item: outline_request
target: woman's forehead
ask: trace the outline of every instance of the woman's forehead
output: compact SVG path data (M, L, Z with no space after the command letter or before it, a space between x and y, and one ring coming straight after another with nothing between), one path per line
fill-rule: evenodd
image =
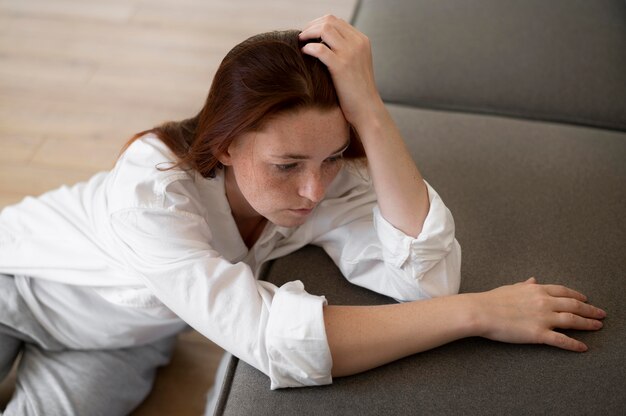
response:
M349 127L339 107L329 110L307 109L296 112L282 114L268 121L262 130L258 131L255 135L255 147L263 152L272 154L277 153L281 154L288 153L298 154L303 152L307 155L320 152L331 152L340 150L349 141Z

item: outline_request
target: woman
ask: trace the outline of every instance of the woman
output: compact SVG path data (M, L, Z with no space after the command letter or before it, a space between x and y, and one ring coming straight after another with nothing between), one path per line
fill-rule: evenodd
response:
M435 191L422 179L375 87L368 39L344 21L327 15L310 23L302 32L277 32L256 36L235 47L226 57L216 74L204 107L196 117L138 133L127 145L114 168L72 188L64 187L5 209L0 213L0 287L0 375L3 379L19 351L23 351L16 393L4 414L126 414L148 394L156 367L167 362L174 336L188 324L235 355L269 375L272 388L328 384L335 377L356 373L470 335L508 342L541 343L580 352L587 347L553 328L600 329L605 312L586 303L584 295L562 286L538 285L534 279L482 293L457 295L460 278L460 246L455 242L453 218ZM328 306L323 297L308 294L297 280L280 287L256 279L266 261L288 254L308 243L323 247L349 281L403 301L395 305L363 307Z

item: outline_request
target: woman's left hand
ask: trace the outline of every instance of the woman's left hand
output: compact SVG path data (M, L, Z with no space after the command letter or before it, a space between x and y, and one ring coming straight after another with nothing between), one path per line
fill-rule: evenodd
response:
M331 15L327 15L310 22L299 35L300 40L321 39L321 43L308 43L302 48L302 52L317 58L327 66L330 72L338 94L341 108L347 121L358 130L362 123L370 119L373 111L377 110L376 106L383 106L382 101L376 87L373 70L371 48L369 40L365 35L343 20Z

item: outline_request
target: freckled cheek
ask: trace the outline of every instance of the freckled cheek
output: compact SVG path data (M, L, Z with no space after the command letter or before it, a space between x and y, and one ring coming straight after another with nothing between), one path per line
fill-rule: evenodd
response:
M323 178L325 186L326 188L333 181L339 172L341 168L341 163L335 163L331 165L330 165L325 169L323 171Z
M274 203L280 205L288 205L293 201L294 195L297 195L296 175L273 175L271 174L266 176L265 180L263 182L259 187L260 191L265 195L266 200L270 203Z

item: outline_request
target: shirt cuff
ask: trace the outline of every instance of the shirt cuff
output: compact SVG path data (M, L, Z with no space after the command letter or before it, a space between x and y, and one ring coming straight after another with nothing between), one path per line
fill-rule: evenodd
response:
M322 385L332 383L331 371L332 367L332 359L325 331L323 309L327 302L324 296L315 296L305 292L303 283L299 280L284 284L275 294L272 303L266 331L267 350L269 358L269 374L272 390L287 387L296 387Z
M383 248L383 257L386 263L398 268L403 268L407 262L411 264L413 274L417 276L422 275L449 253L453 247L455 227L452 215L437 193L426 181L430 204L429 212L426 217L420 234L415 238L404 233L393 226L381 214L378 206L374 206L374 225Z

